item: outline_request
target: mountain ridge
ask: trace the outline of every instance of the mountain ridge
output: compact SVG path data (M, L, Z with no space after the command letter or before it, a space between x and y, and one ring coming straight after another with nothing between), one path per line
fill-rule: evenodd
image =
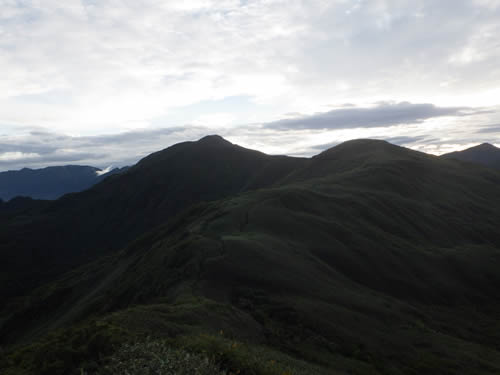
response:
M44 207L34 211L28 224L21 220L4 220L0 233L2 239L17 238L12 254L0 254L8 274L23 269L23 262L32 258L51 267L41 267L40 272L47 273L47 278L57 274L58 267L66 270L82 261L87 261L95 255L117 250L136 237L160 224L189 206L205 200L210 201L247 190L272 185L287 174L306 159L267 155L256 151L247 149L216 138L206 138L201 141L181 143L149 155L122 173L110 176L86 191L68 194ZM18 293L18 288L23 289L22 284L16 281L17 287L7 282L0 289L0 293ZM59 253L67 254L68 247L72 249L71 253L60 259L55 256ZM27 237L23 235L28 229L37 235ZM14 254L30 254L26 259Z
M99 214L112 219L111 208L121 217L120 207L133 204L136 195L126 195L140 187L164 197L190 190L195 181L205 181L205 191L192 190L193 194L214 197L209 185L222 195L213 199L193 201L152 226L148 226L121 247L96 253L89 262L77 262L46 282L37 282L36 289L24 288L26 295L14 297L0 313L0 336L8 349L14 343L20 347L0 369L43 369L42 374L62 374L76 368L91 372L98 353L114 352L113 340L141 343L145 337L214 356L225 370L250 374L281 375L283 370L260 367L248 359L252 351L244 345L258 345L262 358L277 362L293 374L419 374L465 373L494 374L500 370L500 320L500 276L500 235L497 229L500 216L500 172L459 161L432 156L377 141L354 141L326 151L335 157L300 159L264 155L210 138L200 142L183 143L147 158L124 174L110 178L86 192L69 195L40 211L42 223L46 215L67 217L68 204L85 219L84 207L93 210L92 225L101 225ZM0 240L2 244L20 240L9 225ZM159 178L178 183L151 190L145 186L157 183ZM120 205L106 204L112 198L106 192L121 195ZM29 212L19 217L26 235ZM155 202L152 209L161 211L163 206ZM128 213L140 217L148 210ZM109 230L105 235L123 235Z

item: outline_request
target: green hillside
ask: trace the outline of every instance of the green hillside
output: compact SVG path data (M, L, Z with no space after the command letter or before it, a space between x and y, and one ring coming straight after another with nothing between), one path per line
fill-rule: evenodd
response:
M154 154L123 175L110 179L90 191L67 198L51 208L35 211L39 221L51 212L53 223L61 221L59 207L70 203L83 210L93 194L123 202L106 204L104 197L94 219L97 224L128 214L116 232L110 243L127 246L91 261L78 267L22 297L10 298L0 314L0 335L4 349L0 369L5 374L130 373L172 374L188 368L200 374L500 374L500 231L500 173L495 170L423 154L380 141L360 140L347 142L309 159L273 158L211 138L191 144L174 146L166 153ZM183 192L183 208L168 200L150 206L139 203L135 196L151 192ZM210 171L191 161L211 159L204 143L208 141L217 153ZM165 167L174 183L153 185ZM139 206L141 215L156 212L156 219L132 216ZM3 233L3 240L17 237L18 232ZM29 211L15 220L32 220ZM101 246L99 234L88 242ZM125 185L123 181L136 181L136 186ZM36 228L36 222L22 228ZM177 176L188 176L184 182Z
M234 145L218 136L208 136L196 142L184 142L153 154L141 160L138 164L119 174L111 176L92 188L81 193L69 194L48 205L34 205L28 214L23 213L14 217L2 218L0 207L0 299L21 294L33 288L99 256L116 251L138 236L150 230L191 205L203 201L210 201L255 188L272 185L302 163L306 159L271 156Z

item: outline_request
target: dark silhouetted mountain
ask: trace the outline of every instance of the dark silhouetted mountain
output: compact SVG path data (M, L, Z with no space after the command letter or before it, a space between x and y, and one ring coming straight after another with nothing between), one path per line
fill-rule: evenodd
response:
M33 242L22 243L15 253L24 255L29 273L10 272L3 284L22 278L27 296L8 299L0 314L0 336L7 351L0 370L29 374L61 374L78 371L113 373L107 359L121 351L131 372L137 364L138 348L148 348L146 358L155 359L149 348L167 348L205 355L224 371L245 374L496 374L500 372L500 231L500 171L416 152L381 141L360 140L343 143L310 159L273 157L233 145L216 136L198 141L180 144L145 158L126 173L112 177L85 192L68 196L36 211L26 211L10 219L0 239L3 253L13 251L23 237L58 233L49 226L44 233L37 228L44 223L57 226L73 220L63 231L87 227L89 238L104 225L113 250L125 243L121 250L106 252L102 237L92 237L88 243L101 248L97 253L81 246L63 237L51 240L69 247L33 252ZM74 250L93 254L91 263L73 262L83 265L30 292L28 275L35 286L45 279L34 270L41 264L51 266L43 251L53 257L71 257ZM183 207L174 205L172 196L182 200ZM156 217L145 225L144 214ZM135 203L147 192L150 199ZM119 343L135 343L119 350Z
M441 157L446 158L451 158L469 162L472 162L484 165L493 168L500 169L500 149L492 145L487 143L483 143L483 144L460 151L450 153L442 155Z
M120 172L122 169L116 169L104 174L98 174L102 171L97 168L86 166L67 165L63 166L49 167L41 169L33 169L25 168L21 170L15 171L0 172L0 199L7 201L14 197L19 196L30 197L34 199L44 199L51 200L56 199L67 193L82 191L101 181L108 176Z
M30 212L34 210L39 210L47 206L51 203L49 201L41 200L37 200L27 197L18 196L6 202L0 199L0 215L11 215L18 214L21 212Z

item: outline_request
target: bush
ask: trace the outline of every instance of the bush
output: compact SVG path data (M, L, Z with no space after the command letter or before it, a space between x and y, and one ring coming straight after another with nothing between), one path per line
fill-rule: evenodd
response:
M184 350L172 348L163 341L147 341L142 343L126 344L119 349L110 359L109 363L96 373L99 375L110 375L114 374L133 375L211 375L225 374L212 360L205 356L198 354L194 354Z

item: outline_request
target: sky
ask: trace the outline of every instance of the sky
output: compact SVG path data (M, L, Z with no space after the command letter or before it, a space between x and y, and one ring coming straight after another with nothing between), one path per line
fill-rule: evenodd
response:
M484 142L500 145L500 0L183 0L0 0L0 171L68 164L93 165L101 168L129 165L150 153L183 141L195 140L209 134L219 134L234 143L268 153L309 156L349 139L360 138L382 139L421 151L436 154L462 149Z

